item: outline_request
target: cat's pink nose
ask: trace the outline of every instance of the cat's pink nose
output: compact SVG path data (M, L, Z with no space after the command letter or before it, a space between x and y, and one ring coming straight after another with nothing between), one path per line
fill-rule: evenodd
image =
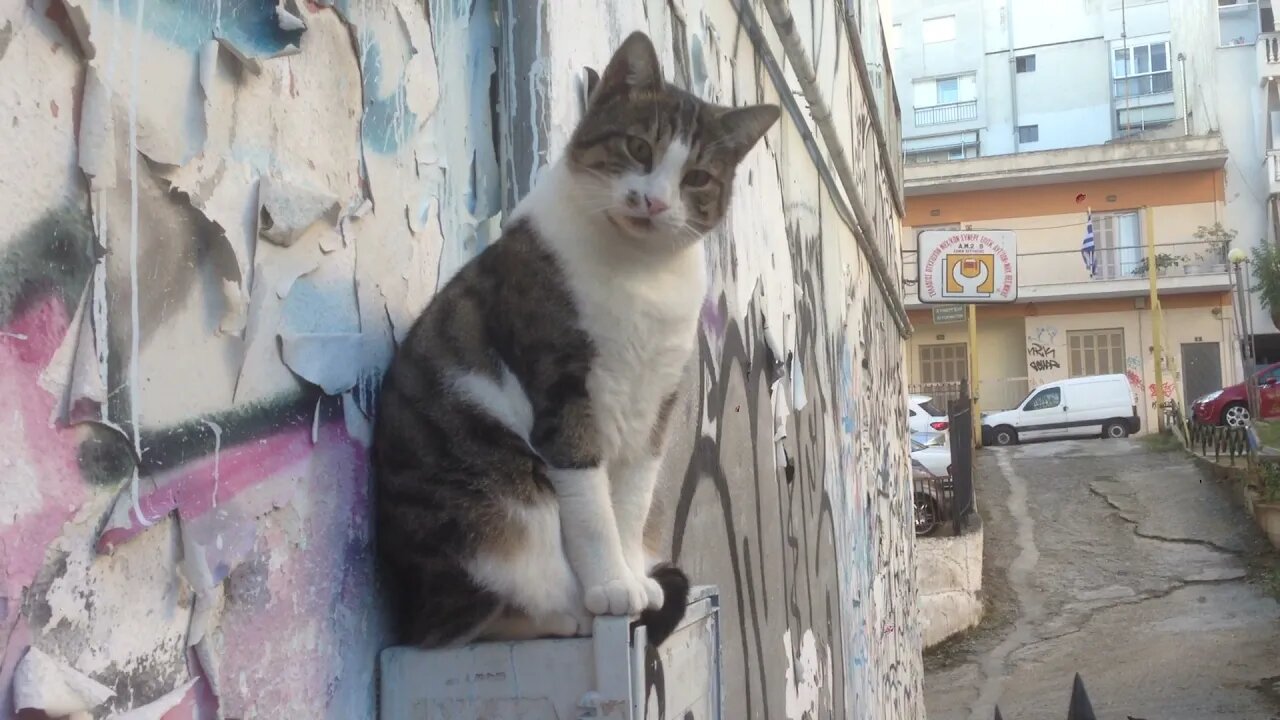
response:
M668 205L660 200L646 196L645 199L647 211L650 216L654 216L660 214L668 209Z

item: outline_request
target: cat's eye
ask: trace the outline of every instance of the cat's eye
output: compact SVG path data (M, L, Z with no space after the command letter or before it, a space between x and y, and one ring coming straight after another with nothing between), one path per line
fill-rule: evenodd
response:
M712 176L708 173L701 170L692 170L685 175L683 179L683 184L688 187L693 188L699 188L706 187L712 180Z
M649 143L645 140L638 137L632 136L627 138L626 145L626 150L631 157L646 168L646 170L650 167L652 160L652 149Z

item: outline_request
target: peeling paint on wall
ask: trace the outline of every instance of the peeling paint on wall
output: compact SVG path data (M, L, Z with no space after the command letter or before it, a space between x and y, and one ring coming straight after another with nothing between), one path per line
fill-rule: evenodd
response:
M630 29L648 28L671 75L717 103L777 100L781 93L761 58L784 56L780 47L753 47L734 3L718 0L619 3L420 0L32 0L0 9L0 124L7 132L0 182L0 397L0 717L19 705L102 718L369 718L374 708L373 660L386 639L371 549L367 445L381 374L396 344L438 287L497 236L502 213L564 144L581 110L583 66L600 64ZM901 341L820 171L809 117L786 118L744 165L727 224L707 241L713 280L678 440L666 461L665 524L672 552L699 582L717 582L725 599L726 695L735 717L916 717L921 713L907 469L903 444ZM882 248L898 247L897 182L882 164L872 114L897 122L848 63L854 48L841 12L801 15L826 95L845 116L860 195ZM877 31L862 32L863 55L884 57Z

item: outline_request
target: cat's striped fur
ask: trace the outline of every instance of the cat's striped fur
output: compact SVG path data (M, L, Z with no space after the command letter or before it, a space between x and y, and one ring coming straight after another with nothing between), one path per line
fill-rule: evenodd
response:
M587 634L593 614L640 615L657 643L676 626L684 611L689 581L678 568L655 564L656 528L648 519L678 381L695 347L697 320L707 281L701 237L723 219L736 165L779 116L774 105L734 109L713 106L665 83L652 44L638 32L623 43L590 93L589 105L563 159L547 168L507 223L501 238L450 280L425 310L398 351L384 384L375 432L374 461L378 487L378 543L387 580L397 595L402 640L433 647L476 639Z

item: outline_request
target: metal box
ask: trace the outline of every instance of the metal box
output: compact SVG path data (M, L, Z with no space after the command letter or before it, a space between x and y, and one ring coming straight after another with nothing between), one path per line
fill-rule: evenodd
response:
M687 717L709 720L722 720L721 642L718 592L711 586L693 587L684 621L656 651L647 643L645 628L618 617L597 617L591 637L475 644L455 649L435 650L395 647L384 650L380 658L380 720L683 720Z

